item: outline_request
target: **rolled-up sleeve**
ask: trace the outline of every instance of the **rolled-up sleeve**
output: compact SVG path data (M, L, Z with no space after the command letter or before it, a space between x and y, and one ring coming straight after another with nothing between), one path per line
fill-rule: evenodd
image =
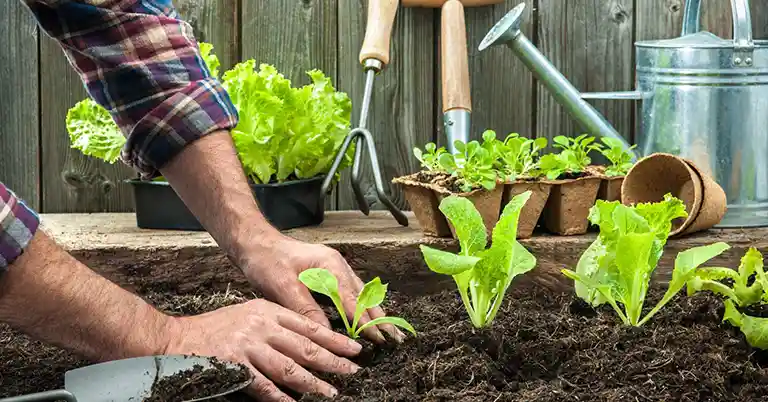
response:
M231 129L237 125L237 112L220 82L210 74L202 58L190 25L179 18L170 0L24 0L43 30L60 44L70 63L79 74L90 97L109 111L128 140L120 156L124 162L138 170L145 179L159 175L158 171L188 144L212 132Z
M4 184L0 182L0 275L23 253L39 227L39 216L11 191Z

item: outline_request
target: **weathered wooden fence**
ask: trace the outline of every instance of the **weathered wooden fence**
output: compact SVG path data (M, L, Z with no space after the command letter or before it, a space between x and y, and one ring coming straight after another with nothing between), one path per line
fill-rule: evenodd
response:
M77 212L132 211L132 194L123 181L134 174L121 164L109 165L85 157L70 148L64 122L67 109L86 96L80 82L56 44L38 30L32 17L18 0L4 0L0 6L0 179L35 207L44 212ZM304 72L317 67L333 77L335 85L349 94L355 103L354 122L362 95L364 77L357 60L365 26L367 0L175 0L176 6L195 30L199 40L213 43L225 69L249 57L276 65L286 76L300 84L308 82ZM577 87L585 91L632 90L634 78L634 40L679 36L685 0L530 0L524 29L529 37ZM439 9L406 9L399 12L393 36L391 66L377 79L370 126L377 142L380 163L386 179L418 169L410 150L429 141L444 142L440 112ZM488 127L504 135L510 132L550 138L560 134L579 134L576 126L509 50L497 47L478 55L477 46L490 27L521 0L509 0L497 6L467 9L467 21L473 104L473 134L476 138ZM731 9L729 0L705 0L704 27L720 36L731 38ZM630 101L596 102L596 106L631 141L636 110ZM756 38L768 38L768 11L763 0L751 1ZM356 209L348 178L344 177L330 207L338 209ZM394 188L394 200L405 207L404 196ZM368 178L370 168L362 170Z

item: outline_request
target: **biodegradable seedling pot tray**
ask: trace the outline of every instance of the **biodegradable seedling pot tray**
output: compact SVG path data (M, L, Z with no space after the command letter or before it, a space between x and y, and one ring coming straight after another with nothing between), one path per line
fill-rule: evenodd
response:
M606 167L602 165L593 165L588 167L588 171L592 173L592 174L601 178L601 182L596 199L610 202L617 201L621 201L621 189L625 176L609 176L605 174Z
M262 213L269 222L279 230L286 230L301 227L312 226L322 223L324 216L324 204L319 200L324 176L311 179L269 184L251 184L252 190ZM178 230L199 231L205 230L167 181L151 181L129 180L134 190L137 226L143 229Z
M420 172L411 175L395 178L392 182L403 187L407 203L414 214L423 232L428 235L438 237L448 237L452 235L446 218L439 209L439 200L434 190L434 185L430 183L425 183L422 179L429 176L437 176L426 172Z
M539 221L550 194L553 185L549 182L537 180L533 181L519 180L514 182L505 184L501 204L501 211L512 198L527 191L531 191L531 196L523 208L518 222L517 239L525 239L531 237Z
M594 206L602 179L598 176L591 175L574 179L570 179L550 181L552 187L543 215L544 224L547 230L556 234L567 236L587 233L589 226L588 216L590 208Z

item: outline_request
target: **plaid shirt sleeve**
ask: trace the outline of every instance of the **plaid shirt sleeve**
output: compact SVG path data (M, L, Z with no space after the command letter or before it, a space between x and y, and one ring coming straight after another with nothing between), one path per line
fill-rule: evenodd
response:
M0 274L2 274L12 262L20 256L31 240L35 233L39 225L39 216L22 201L10 190L0 182Z
M170 0L23 0L37 19L39 26L61 45L70 63L79 74L90 96L109 111L127 138L127 142L121 154L122 160L140 172L142 178L151 178L159 175L158 170L188 144L207 134L236 126L238 117L235 107L217 79L211 76L201 56L190 25L180 19Z

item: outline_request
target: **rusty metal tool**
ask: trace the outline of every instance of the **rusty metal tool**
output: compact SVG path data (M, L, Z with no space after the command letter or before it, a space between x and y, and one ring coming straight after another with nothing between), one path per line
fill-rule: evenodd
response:
M442 106L444 129L447 138L447 148L450 153L456 153L454 144L457 140L466 143L470 141L471 114L472 110L471 93L468 59L467 34L465 16L465 8L501 4L505 0L402 0L402 5L406 7L441 8L441 45L440 50L442 90Z
M360 172L362 161L363 147L366 148L373 173L377 198L384 204L400 225L408 227L408 218L391 200L385 191L373 137L367 126L369 112L375 77L387 66L390 60L390 47L391 35L395 17L399 6L399 0L370 0L368 7L367 25L366 32L359 58L366 76L365 89L361 107L358 127L352 130L346 137L322 186L322 197L325 197L349 147L355 140L355 150L352 171L352 187L360 210L367 216L370 212L370 207L362 190Z

